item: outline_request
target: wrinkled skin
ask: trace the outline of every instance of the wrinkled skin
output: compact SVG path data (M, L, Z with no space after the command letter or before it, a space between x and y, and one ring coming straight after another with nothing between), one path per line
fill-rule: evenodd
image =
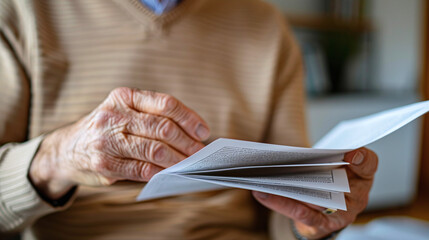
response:
M173 97L165 94L126 88L119 88L112 91L108 97L92 112L75 123L50 133L43 141L30 167L30 178L39 190L52 199L59 198L75 185L103 186L112 184L119 180L147 181L156 173L184 159L205 146L200 142L209 136L209 128L202 118Z
M345 194L348 211L343 211L339 210L331 215L322 214L324 208L283 197L257 192L253 192L254 197L263 205L292 219L299 233L309 239L319 239L324 237L335 231L342 229L353 222L358 214L366 207L368 200L369 192L373 183L373 179L378 165L378 159L375 153L365 148L362 148L345 154L344 160L350 163L346 168L351 192Z

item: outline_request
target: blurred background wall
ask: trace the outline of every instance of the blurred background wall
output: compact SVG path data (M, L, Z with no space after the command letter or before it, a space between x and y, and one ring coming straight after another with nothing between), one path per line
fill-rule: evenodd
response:
M339 29L346 31L355 28L360 25L361 37L365 34L369 35L366 41L370 41L371 59L367 59L373 66L369 71L370 84L363 90L397 91L415 91L418 86L420 69L422 38L423 0L353 0L328 1L324 0L266 0L277 6L288 17L292 26L299 35L304 31L308 34L321 34L321 29L327 29L322 24L334 26L343 25ZM326 9L335 4L332 8L344 8L338 10ZM351 88L347 90L360 90Z
M369 9L370 19L374 25L375 33L375 40L374 53L376 68L374 74L374 80L376 89L382 90L407 91L415 90L418 85L422 48L422 27L423 13L422 9L423 1L419 0L375 0L370 2Z

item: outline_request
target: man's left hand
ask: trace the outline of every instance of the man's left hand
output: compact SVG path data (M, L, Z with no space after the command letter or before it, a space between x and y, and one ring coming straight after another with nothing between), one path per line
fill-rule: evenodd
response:
M350 186L351 193L345 193L346 202L348 210L344 212L340 210L332 214L328 215L323 213L324 208L310 204L297 201L289 198L258 192L253 192L254 197L263 205L273 210L290 218L294 221L296 228L301 235L309 239L319 239L328 236L333 232L341 229L352 223L360 212L366 207L368 200L369 192L371 188L378 163L377 155L372 151L366 148L362 148L345 154L345 161L351 163L346 168Z

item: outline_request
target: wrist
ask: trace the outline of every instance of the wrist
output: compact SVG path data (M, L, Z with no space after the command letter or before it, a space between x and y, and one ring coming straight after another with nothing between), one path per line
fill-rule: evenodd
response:
M51 134L47 135L41 144L30 166L29 173L29 177L36 189L47 198L54 200L59 199L72 189L75 184L66 178L68 174L64 174L64 169L68 169L60 166L60 156L62 139L57 132L52 132Z

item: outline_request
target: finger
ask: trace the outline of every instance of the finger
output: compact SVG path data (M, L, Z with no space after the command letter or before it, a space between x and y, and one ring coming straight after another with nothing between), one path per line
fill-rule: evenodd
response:
M104 174L105 176L110 178L114 178L118 180L124 180L141 181L146 182L150 180L155 174L163 170L163 168L151 163L132 159L128 159L112 158L112 159L104 161L104 166L101 170L100 173Z
M363 179L373 179L375 173L377 169L378 163L378 157L374 152L366 148L362 148L345 154L344 161L351 163L351 164L347 166L348 169L359 177Z
M167 168L181 161L186 158L184 155L178 152L166 144L159 141L146 138L139 137L137 136L124 134L119 137L116 141L118 145L114 147L113 152L117 157L122 158L126 158L150 162L161 167Z
M171 119L151 114L133 112L133 120L128 123L126 131L131 134L143 137L159 140L166 143L182 153L188 157L204 147L204 144L190 137L175 123Z
M318 211L323 212L326 208L316 205L308 203L303 202L301 203L313 209Z
M196 113L187 107L182 103L173 97L166 94L127 88L119 88L112 91L111 95L122 100L129 107L140 112L150 113L170 118L182 128L183 128L188 135L198 140L206 140L209 136L209 129L207 123Z
M358 213L364 210L367 205L369 198L369 194L371 187L373 183L373 179L364 179L354 173L349 169L347 169L347 174L349 178L350 193L345 193L345 197L349 211L347 212L353 212Z
M322 226L326 220L326 217L319 211L311 208L295 200L279 196L258 192L253 191L254 197L262 204L268 208L273 210L292 219L303 223L309 226Z
M348 212L353 212L357 214L358 213L364 210L367 205L369 198L369 192L371 188L372 182L372 180L360 180L356 178L349 181L350 187L350 193L345 193L345 197L347 204L348 208Z

